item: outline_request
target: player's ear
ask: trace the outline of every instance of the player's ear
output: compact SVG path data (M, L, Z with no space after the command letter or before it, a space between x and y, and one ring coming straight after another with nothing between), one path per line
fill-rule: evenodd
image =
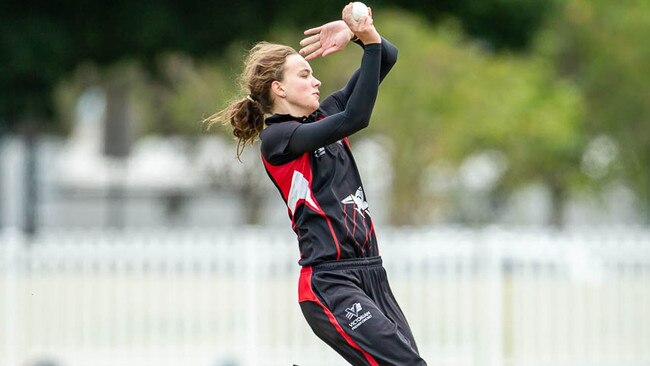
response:
M273 81L271 85L271 90L273 94L281 98L285 98L286 96L286 92L285 92L281 82L277 81Z

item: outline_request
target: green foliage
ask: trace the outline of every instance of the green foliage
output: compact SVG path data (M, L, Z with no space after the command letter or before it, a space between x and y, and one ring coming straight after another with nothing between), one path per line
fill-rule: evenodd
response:
M513 54L495 54L466 39L456 22L448 21L434 28L422 18L396 11L386 11L376 15L378 27L400 50L398 63L382 85L370 132L387 136L390 142L394 175L391 195L393 224L417 224L430 221L433 213L447 217L460 205L447 191L443 193L431 188L431 180L448 178L431 176L436 167L447 166L452 173L470 156L484 152L498 152L507 159L506 169L492 190L507 196L525 184L540 181L558 191L559 201L570 188L581 181L580 164L584 142L581 123L584 113L582 98L573 84L556 79L551 65L543 59ZM238 89L235 76L241 71L241 61L250 45L235 43L219 62L199 63L186 55L170 54L160 58L156 70L157 80L142 78L134 86L141 121L145 121L145 132L196 134L202 131L198 123L203 117L223 107L232 98L242 98L244 92ZM360 62L361 48L351 45L342 53L312 61L315 74L323 83L323 95L342 87ZM265 40L297 46L302 33L296 28L274 27ZM224 128L214 128L219 133L230 133Z
M221 68L216 63L200 63L187 56L178 54L170 54L160 58L159 67L160 80L151 80L149 91L153 97L151 105L154 119L150 119L145 130L150 133L156 133L192 135L201 135L205 130L202 120L218 109L228 94L227 88L231 87Z
M58 118L68 122L65 126L66 130L70 129L74 117L73 113L79 97L90 87L99 87L105 90L113 83L119 81L125 85L125 91L128 95L128 102L135 135L155 134L197 136L205 132L206 126L201 123L203 119L224 105L233 88L228 77L221 66L214 62L200 63L186 55L174 53L161 56L157 64L156 72L158 76L154 80L140 63L132 61L118 63L108 68L100 68L90 63L83 65L66 81L59 84L55 91L56 110ZM214 131L221 132L220 128Z
M542 60L518 55L494 54L465 39L456 24L450 21L432 29L424 20L405 13L384 13L377 20L384 34L400 48L399 62L383 84L373 119L372 129L392 139L394 176L392 190L393 222L399 224L414 224L430 221L431 207L423 202L435 203L443 207L454 207L454 202L448 202L449 197L437 195L428 189L429 167L437 165L458 166L470 155L484 151L499 151L507 157L507 169L496 188L512 192L517 188L535 181L541 181L559 190L567 190L582 178L579 169L583 145L581 122L583 112L581 95L571 84L557 80L551 67Z
M432 23L436 23L440 20L451 16L457 19L464 32L475 38L480 39L491 48L501 50L526 50L531 39L533 39L538 29L557 6L558 0L438 0L434 1L408 0L384 1L377 0L366 2L374 9L379 9L383 10L387 7L397 7L409 12L421 15Z
M52 113L52 102L49 96L60 75L70 69L69 65L53 61L66 57L71 51L72 45L58 23L46 17L35 17L31 19L1 19L0 28L0 58L2 65L0 69L0 120L4 120L11 125L21 120L34 118L39 119Z
M73 72L70 77L57 84L53 92L53 99L55 119L62 121L61 130L67 133L72 130L75 119L75 110L80 97L86 89L96 86L101 85L102 78L101 71L94 63L84 63Z
M471 35L485 40L493 47L500 50L509 49L515 49L519 50L526 49L530 41L535 35L539 28L556 7L557 0L485 0L481 1L469 0L453 2L459 18L463 20L464 29Z
M610 136L614 138L619 151L618 159L612 167L619 167L618 171L613 171L607 177L622 180L632 186L644 203L647 218L650 222L650 133L650 73L647 68L650 63L650 43L647 38L650 33L650 2L641 0L629 0L622 2L613 2L602 0L568 0L556 18L543 32L538 47L545 57L552 60L559 71L577 84L585 96L586 104L585 128L589 137Z
M373 6L379 31L400 48L399 62L382 86L370 131L387 136L391 141L394 175L391 199L394 224L414 224L431 221L433 206L446 211L434 213L445 217L459 205L452 197L433 188L432 177L457 186L453 172L471 156L492 151L506 157L506 167L490 194L507 195L530 182L541 182L552 190L556 205L555 222L562 220L557 209L575 186L600 184L584 177L582 168L584 147L596 138L613 137L619 154L607 177L627 181L650 208L650 73L645 71L650 63L650 18L650 1L567 0L556 9L557 1L528 0L444 1L377 1ZM4 66L0 71L0 121L17 120L23 114L47 115L53 110L47 97L54 83L85 59L95 60L94 83L106 82L105 67L128 55L137 60L138 76L131 86L146 133L201 134L200 120L235 98L244 97L234 76L241 71L241 59L254 40L274 41L297 46L303 29L338 17L341 5L329 2L245 2L224 6L218 2L208 3L163 1L155 3L114 4L104 8L96 4L41 5L41 10L7 12L1 17L0 54ZM311 62L326 94L342 86L359 63L360 48L351 46L341 54ZM77 81L58 93L58 104L69 105L85 84ZM421 15L386 9L390 3ZM439 179L431 172L452 172ZM82 11L88 16L82 17L71 9ZM534 33L544 23L541 34ZM104 19L107 12L115 16Z
M0 59L3 66L0 70L0 120L12 126L27 116L47 121L52 115L54 85L70 75L79 64L90 61L101 66L110 65L124 58L137 59L156 77L156 61L161 54L178 53L201 58L218 58L234 39L254 40L266 33L273 23L285 26L312 27L338 17L344 3L321 0L308 2L293 0L250 0L233 2L184 0L171 0L116 2L99 2L77 1L57 2L38 0L25 3L17 1L5 3L0 7ZM369 4L378 10L387 5L395 5L423 13L431 19L436 19L440 14L449 12L461 18L466 29L499 48L523 48L549 7L547 0L487 0L476 6L474 1L442 1L436 2L400 0L378 0ZM509 20L502 22L504 15Z

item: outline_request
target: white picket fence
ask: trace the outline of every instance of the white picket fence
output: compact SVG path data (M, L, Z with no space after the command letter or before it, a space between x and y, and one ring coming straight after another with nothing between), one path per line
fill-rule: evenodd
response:
M15 366L36 365L47 359L60 366L96 366L111 365L172 366L345 365L342 359L313 335L302 317L297 301L298 253L294 239L288 232L258 228L234 228L217 231L194 230L86 231L47 232L28 242L19 232L10 229L0 233L0 365ZM380 229L381 250L392 288L411 325L422 354L429 365L462 366L646 366L650 365L650 232L644 229L590 230L563 233L529 230L436 228L438 229Z

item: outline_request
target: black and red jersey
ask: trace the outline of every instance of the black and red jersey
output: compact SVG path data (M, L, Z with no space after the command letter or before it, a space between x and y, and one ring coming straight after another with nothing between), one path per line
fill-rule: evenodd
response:
M307 266L326 261L355 258L379 256L373 222L368 207L362 182L347 137L368 125L380 83L396 61L397 49L383 38L382 44L366 44L360 68L352 76L345 87L329 96L320 104L320 108L309 116L300 117L276 114L266 119L266 127L260 135L262 142L261 150L264 167L286 202L293 229L298 238L300 251L300 265Z

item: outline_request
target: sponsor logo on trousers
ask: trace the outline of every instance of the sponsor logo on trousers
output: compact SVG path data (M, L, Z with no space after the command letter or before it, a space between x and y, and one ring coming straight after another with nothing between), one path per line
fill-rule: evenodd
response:
M358 316L355 320L350 323L349 324L349 325L353 331L354 330L373 317L369 310L366 312Z

